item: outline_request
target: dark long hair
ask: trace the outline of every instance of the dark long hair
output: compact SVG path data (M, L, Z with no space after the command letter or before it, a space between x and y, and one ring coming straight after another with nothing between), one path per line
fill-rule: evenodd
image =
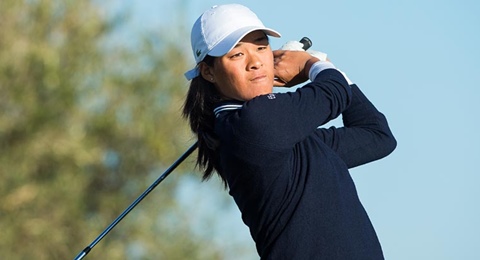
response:
M218 157L217 149L219 145L219 141L214 132L214 128L215 116L213 111L215 103L221 101L221 97L220 94L212 83L206 80L201 75L192 79L183 107L183 117L189 121L190 127L194 134L196 134L198 141L198 148L197 165L203 172L203 180L209 179L215 170L219 175L226 187L226 181L221 174L219 170ZM203 61L209 66L213 66L215 57L207 56Z

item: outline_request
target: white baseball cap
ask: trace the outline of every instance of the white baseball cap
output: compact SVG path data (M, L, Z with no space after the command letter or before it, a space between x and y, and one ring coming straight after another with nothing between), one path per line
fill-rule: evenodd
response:
M265 27L256 14L246 7L239 4L228 4L224 5L217 5L213 6L202 14L196 21L193 26L191 33L191 42L193 54L197 65L192 69L188 71L184 74L187 79L190 80L200 75L198 64L208 55L215 57L221 57L230 51L244 36L253 31L262 30L268 35L276 37L282 37L278 32L269 28Z

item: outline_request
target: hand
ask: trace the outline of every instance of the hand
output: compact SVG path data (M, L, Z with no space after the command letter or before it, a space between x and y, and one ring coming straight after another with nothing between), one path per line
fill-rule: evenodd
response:
M281 50L273 51L274 59L274 73L275 75L274 86L281 87L290 87L304 82L308 80L308 75L310 68L315 62L320 60L316 57L315 57L304 51L295 51Z
M299 51L304 51L303 46L304 48L304 44L303 44L298 41L287 41L280 49L280 50L284 50Z
M304 49L303 50L304 46L305 45L298 41L288 41L279 49L282 50L301 51L305 51ZM320 61L329 61L327 57L327 54L319 51L309 49L309 50L306 51L307 52L311 55L320 59Z
M298 41L289 41L284 44L280 50L289 51L305 51L303 48L303 43L302 43ZM314 57L316 57L320 59L322 61L327 61L327 54L323 52L311 50L310 49L305 52L307 52Z
M327 54L319 51L311 50L307 50L308 53L315 57L319 58L320 61L329 61L328 57L327 59Z

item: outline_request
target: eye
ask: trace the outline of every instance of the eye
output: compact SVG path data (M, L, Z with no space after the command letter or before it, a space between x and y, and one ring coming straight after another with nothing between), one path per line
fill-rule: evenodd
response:
M229 56L229 58L234 59L232 58L237 58L243 56L243 53L241 52L237 52L239 53L235 53Z

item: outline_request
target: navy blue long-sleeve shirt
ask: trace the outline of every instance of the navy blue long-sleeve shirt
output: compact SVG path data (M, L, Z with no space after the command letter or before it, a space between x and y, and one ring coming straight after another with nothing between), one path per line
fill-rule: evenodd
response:
M219 104L216 110L215 130L221 142L219 149L220 172L227 181L230 193L241 211L243 221L249 227L261 259L383 259L383 253L374 229L359 199L348 169L363 164L382 158L394 150L396 143L385 118L362 93L356 85L349 86L342 74L334 69L326 69L319 73L315 80L294 92L263 95L246 102L231 102ZM340 115L343 116L344 127L317 128Z

